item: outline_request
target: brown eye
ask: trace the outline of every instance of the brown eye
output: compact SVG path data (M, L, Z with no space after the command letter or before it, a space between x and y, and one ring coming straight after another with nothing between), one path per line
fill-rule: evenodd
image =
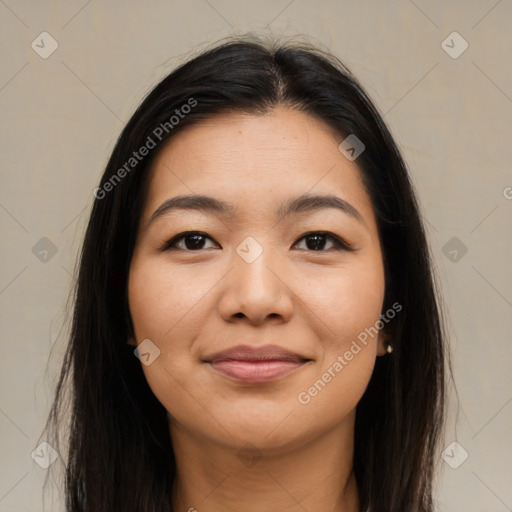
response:
M207 240L212 240L212 238L205 234L200 232L185 232L177 235L163 245L160 251L175 250L194 251L208 248L212 248L207 246Z
M350 251L352 250L349 245L333 234L328 232L311 232L302 236L299 240L305 240L305 250L320 252L328 250L345 250ZM326 248L326 247L330 242L331 246Z

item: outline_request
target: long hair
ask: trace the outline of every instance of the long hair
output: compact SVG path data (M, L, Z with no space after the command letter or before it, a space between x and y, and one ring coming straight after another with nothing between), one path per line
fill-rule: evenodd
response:
M352 133L366 145L357 160L364 184L372 200L382 245L386 284L383 312L397 301L403 308L390 326L394 351L390 356L378 357L371 380L356 409L354 467L362 512L430 512L434 510L433 487L439 444L444 427L446 348L440 299L419 207L404 161L386 125L364 89L345 66L334 56L305 42L275 43L251 35L227 40L194 56L166 76L145 98L120 134L95 194L95 198L79 260L70 337L45 430L51 443L58 448L66 410L68 417L66 452L60 451L65 462L65 500L67 512L171 511L171 488L177 473L165 409L150 390L138 359L127 341L133 333L127 298L128 274L152 162L159 149L177 132L208 117L235 111L259 115L282 104L317 117L336 130L341 140ZM142 147L151 148L143 159L139 153Z

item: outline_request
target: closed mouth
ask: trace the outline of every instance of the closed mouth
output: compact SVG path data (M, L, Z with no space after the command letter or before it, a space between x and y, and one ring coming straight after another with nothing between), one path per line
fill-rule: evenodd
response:
M208 363L213 370L232 380L249 384L261 384L278 380L291 373L312 360L276 346L267 346L256 349L248 346L239 346L215 354L202 361Z

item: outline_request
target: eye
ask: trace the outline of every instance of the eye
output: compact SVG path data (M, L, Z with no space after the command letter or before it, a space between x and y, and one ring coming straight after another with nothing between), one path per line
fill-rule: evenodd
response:
M348 245L348 244L332 233L318 231L320 232L313 232L307 233L298 240L306 240L306 250L309 250L319 252L325 251L329 249L351 251L355 250ZM325 250L325 246L328 240L331 240L333 247L326 249Z
M160 250L163 251L179 249L179 250L192 251L204 249L212 247L205 247L205 240L213 240L209 236L201 232L191 232L180 233L165 243Z
M328 250L340 250L353 251L354 249L348 244L332 233L319 231L307 233L299 239L306 242L306 250L318 252L324 252ZM162 251L175 250L193 251L216 247L214 246L207 247L206 240L213 241L211 237L204 233L191 231L178 234L163 245L160 250ZM329 240L331 241L331 247L325 247Z

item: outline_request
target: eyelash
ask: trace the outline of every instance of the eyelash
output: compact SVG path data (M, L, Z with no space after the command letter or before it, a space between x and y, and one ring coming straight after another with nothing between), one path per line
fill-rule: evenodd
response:
M312 231L306 233L299 238L295 245L300 241L312 235L326 235L327 239L331 239L334 243L336 247L331 249L311 250L305 249L309 252L329 252L332 250L341 250L351 252L355 250L346 242L336 235L326 231ZM184 239L188 236L197 235L214 240L205 233L197 231L186 231L175 236L166 242L160 249L161 253L172 250L181 250L187 252L198 252L204 249L190 250L192 249L184 249L173 247L178 241Z

